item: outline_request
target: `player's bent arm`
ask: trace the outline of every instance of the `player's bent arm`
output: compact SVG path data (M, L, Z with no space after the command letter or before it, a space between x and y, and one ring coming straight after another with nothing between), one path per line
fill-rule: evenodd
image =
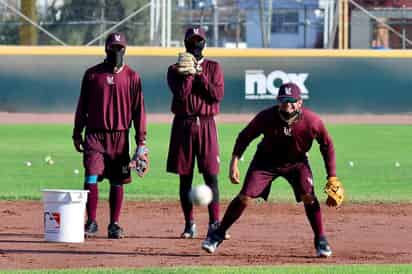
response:
M223 99L224 93L224 79L223 72L219 64L217 62L216 64L214 74L210 76L210 79L206 77L206 75L202 73L197 76L199 78L204 90L207 94L208 97L214 101L219 102Z
M263 129L265 126L264 114L261 112L255 116L252 120L238 135L232 154L241 157L248 146L251 142L263 133Z
M173 94L175 96L180 99L184 99L185 98L191 93L194 76L192 75L182 75L178 74L174 67L172 65L168 70L167 76L167 80L169 87Z
M319 122L318 133L316 139L319 144L319 148L323 159L327 175L327 177L335 177L336 175L336 163L335 152L333 142L322 121Z
M240 182L240 173L238 168L238 164L239 158L237 155L232 155L232 158L230 164L229 173L229 177L232 183L235 184L239 184Z

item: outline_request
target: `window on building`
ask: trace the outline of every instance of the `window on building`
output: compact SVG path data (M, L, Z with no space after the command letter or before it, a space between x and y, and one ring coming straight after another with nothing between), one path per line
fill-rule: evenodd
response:
M298 33L299 15L297 10L283 10L279 9L273 11L272 18L271 32L274 33L287 33L294 34Z

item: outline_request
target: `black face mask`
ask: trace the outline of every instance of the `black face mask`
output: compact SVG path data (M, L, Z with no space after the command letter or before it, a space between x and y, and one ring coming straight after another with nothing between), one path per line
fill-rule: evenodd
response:
M106 52L107 56L106 61L114 67L119 68L123 65L123 59L125 52L124 48L114 47L116 48L107 49Z
M188 52L194 55L197 60L199 60L203 58L202 52L205 46L205 40L195 41L197 40L187 40L189 41L185 41L185 47L187 51Z

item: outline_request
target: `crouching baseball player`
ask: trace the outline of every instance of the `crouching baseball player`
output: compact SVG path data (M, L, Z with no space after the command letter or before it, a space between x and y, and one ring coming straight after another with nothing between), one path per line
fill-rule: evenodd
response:
M108 238L118 239L123 237L123 229L119 226L119 221L124 193L123 185L131 182L130 168L135 168L140 176L144 176L148 168L148 157L145 145L146 133L146 117L140 75L123 62L126 46L126 40L123 33L111 33L107 38L105 45L106 59L102 63L90 68L85 72L82 82L81 91L76 112L73 133L73 142L76 150L83 153L83 162L85 173L84 189L89 191L87 203L87 221L85 227L85 237L94 236L98 231L98 226L96 220L96 215L98 200L98 186L97 182L107 178L110 183L109 203L110 207L110 221L108 227ZM135 139L137 148L132 160L129 155L129 129L133 123L136 132ZM85 127L84 139L82 133Z
M299 87L291 82L283 85L279 88L278 104L262 111L256 115L250 123L238 135L233 151L229 174L231 182L235 184L240 184L240 172L238 168L238 161L248 146L254 139L263 134L263 138L259 145L247 172L241 191L229 204L220 226L203 241L202 248L212 254L222 242L226 232L240 217L251 200L260 197L267 200L269 194L272 181L281 176L287 180L293 189L297 202L303 202L306 214L314 234L314 244L317 256L322 257L329 257L332 253L324 232L320 205L314 191L311 169L306 155L315 139L319 144L326 168L327 180L325 191L328 195L326 202L328 206L338 206L342 203L344 191L342 185L336 176L335 154L332 140L320 118L314 112L302 107L303 103Z

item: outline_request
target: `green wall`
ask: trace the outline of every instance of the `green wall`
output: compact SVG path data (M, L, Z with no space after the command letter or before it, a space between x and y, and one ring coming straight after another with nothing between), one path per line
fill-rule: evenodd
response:
M399 113L412 112L412 77L408 76L412 68L411 58L305 57L264 57L212 57L221 63L225 74L225 96L221 107L223 113L256 112L274 103L274 99L258 100L245 100L245 70L262 70L265 76L276 70L295 74L308 73L307 79L304 83L309 93L305 104L316 111L323 113ZM87 68L101 61L103 57L92 55L81 56L43 55L0 55L0 111L19 112L71 112L75 110L82 75ZM127 63L141 74L147 111L152 113L169 112L171 96L165 79L168 66L176 61L175 56L126 56ZM273 83L276 88L281 82L280 78Z

